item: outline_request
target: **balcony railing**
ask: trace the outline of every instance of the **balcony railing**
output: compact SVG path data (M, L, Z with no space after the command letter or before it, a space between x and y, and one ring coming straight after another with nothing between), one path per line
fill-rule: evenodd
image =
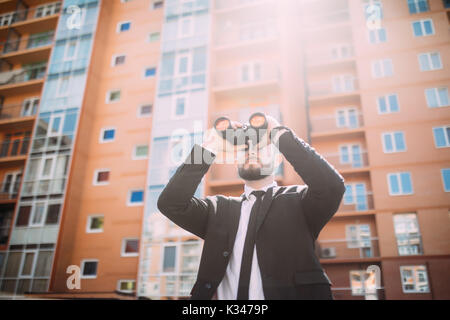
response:
M0 200L11 200L16 199L19 191L20 185L20 181L17 181L13 183L4 183L0 184Z
M274 64L264 63L266 64L252 65L246 71L244 68L236 67L219 70L214 74L213 83L215 89L235 87L241 87L249 85L257 85L269 82L278 82L281 78L280 70L278 65L273 63Z
M3 14L0 15L0 26L7 26L12 25L19 22L25 21L29 21L57 14L59 14L61 10L61 6L62 2L60 1L50 5L42 6L38 6L27 9L23 9Z
M189 297L196 280L196 272L191 272L187 273L171 275L160 275L150 276L142 281L142 285L141 289L140 294L149 297L153 297L156 299L164 297L171 297L178 298Z
M315 65L328 64L347 60L354 57L354 49L352 45L343 45L341 46L336 46L323 49L319 50L314 50L307 53L307 60L309 64L315 66Z
M4 141L0 143L0 159L2 158L15 157L23 155L27 155L30 143L30 138L19 138L17 139L13 139Z
M309 15L305 16L305 20L304 21L305 27L310 28L319 28L336 24L348 22L350 21L350 12L346 9L342 9L344 10L339 10L331 12L323 12L319 14Z
M237 8L248 5L256 4L260 4L268 2L272 2L274 0L215 0L215 10L224 10Z
M276 20L261 20L263 21L258 21L244 25L229 28L225 27L221 28L216 38L216 47L232 45L238 45L260 40L272 39L278 37L277 23Z
M7 120L16 119L20 118L33 116L36 115L37 109L38 109L38 105L33 105L28 108L21 104L14 104L16 105L12 105L0 106L0 120Z
M54 194L63 194L66 181L65 177L60 179L48 179L36 181L24 181L21 196L36 196Z
M337 212L349 212L360 211L362 212L374 209L374 204L373 193L370 191L358 194L349 195L345 195L345 193Z
M406 233L402 234L396 234L396 236L398 251L399 255L403 256L424 254L423 253L422 238L420 234L417 231L415 234L411 233L407 234Z
M358 83L356 78L350 78L343 81L338 81L340 82L330 80L310 83L309 86L309 92L310 96L314 97L318 96L331 95L351 93L358 91Z
M34 49L37 48L50 45L53 43L54 32L48 32L44 34L33 35L26 39L7 41L0 43L0 50L5 54L22 50Z
M198 0L194 1L188 1L183 3L180 1L174 1L171 3L167 3L166 6L166 18L178 15L181 15L189 13L199 11L206 10L210 7L209 6L208 0L203 0L201 1Z
M43 79L46 73L47 66L43 64L43 66L21 69L14 70L0 73L0 86L5 85L22 83L30 81L35 80Z
M378 238L368 236L357 239L344 239L322 240L318 240L316 247L317 253L320 259L362 259L378 257L380 256Z
M364 114L355 112L353 115L349 115L341 117L333 115L317 116L311 118L311 125L313 133L321 133L337 131L345 131L360 128L364 126L363 115Z
M329 154L322 154L324 158L338 170L353 169L363 168L368 166L368 155L367 151L361 151L358 153L352 154L351 152L348 154L333 153Z

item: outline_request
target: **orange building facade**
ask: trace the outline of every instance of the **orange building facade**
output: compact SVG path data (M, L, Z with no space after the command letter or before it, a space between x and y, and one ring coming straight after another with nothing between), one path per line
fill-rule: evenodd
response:
M262 111L273 116L314 147L343 175L347 189L338 212L322 231L316 244L317 255L331 280L334 299L450 299L450 235L450 114L449 107L450 65L450 2L445 0L305 0L301 1L245 0L68 0L62 1L0 0L0 139L0 178L2 182L0 204L0 294L52 298L186 299L195 281L203 241L173 224L158 211L156 202L160 192L194 143L201 143L202 134L222 114L245 123L253 112ZM213 164L195 194L201 197L214 194L239 196L244 190L234 165ZM303 183L286 160L275 175L279 185Z

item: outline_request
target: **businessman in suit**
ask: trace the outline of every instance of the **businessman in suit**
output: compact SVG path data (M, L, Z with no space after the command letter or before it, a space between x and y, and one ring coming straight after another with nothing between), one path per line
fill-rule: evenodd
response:
M324 226L336 212L345 190L343 178L331 165L303 140L297 137L291 129L280 125L276 119L267 115L268 125L266 137L260 145L246 149L244 160L238 164L239 175L245 182L243 194L239 197L216 195L200 199L193 195L214 159L224 154L220 147L222 140L213 134L201 146L196 144L185 161L175 172L158 199L158 208L167 217L179 226L203 239L204 243L197 279L191 291L191 299L249 300L300 299L332 299L330 280L323 270L315 253L315 241ZM274 178L274 171L282 159L282 155L268 157L265 150L276 147L305 182L305 185L278 186ZM232 122L234 128L240 127L240 123Z

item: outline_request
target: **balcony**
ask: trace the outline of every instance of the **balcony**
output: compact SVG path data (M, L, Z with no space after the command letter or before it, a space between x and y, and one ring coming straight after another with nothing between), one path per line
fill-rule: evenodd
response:
M20 185L20 181L17 181L13 183L4 183L0 184L0 201L4 201L13 200L17 199L17 198L19 191Z
M341 64L346 63L350 64L353 63L355 55L354 54L354 48L350 43L345 45L337 45L331 46L326 48L309 51L306 55L309 67L319 68L320 66L327 67L334 64Z
M222 50L244 45L257 44L273 40L277 40L279 35L277 27L277 21L274 19L268 19L264 20L256 21L236 26L220 26L215 41L215 50Z
M18 138L4 141L0 143L0 162L16 161L20 161L25 160L25 158L28 153L30 142L30 138Z
M322 154L325 159L331 164L341 173L346 173L366 171L368 170L368 154L366 150L356 153L352 154L334 153L326 154Z
M47 65L43 64L38 66L28 68L18 69L13 70L0 73L0 95L14 94L23 93L29 93L37 90L41 88L46 73Z
M217 13L224 12L228 12L233 10L237 10L247 8L249 8L260 5L265 4L273 3L273 0L215 0L215 7L214 7L217 12Z
M362 192L357 192L357 194L344 194L343 200L342 200L337 212L342 215L351 214L357 214L361 212L367 212L374 209L374 202L373 193L370 191L366 191Z
M0 43L0 49L3 53L1 57L2 59L7 61L10 65L19 64L27 64L39 61L48 60L53 42L54 32L47 32L43 34L32 35L27 39L11 40Z
M321 260L321 263L325 263L342 260L369 260L380 257L380 253L378 239L377 237L362 237L359 239L344 239L322 240L317 240L316 250L318 255Z
M167 2L165 5L166 8L165 13L167 19L172 17L186 14L199 11L208 10L209 6L208 0L198 0L194 1L184 1L186 2L177 1Z
M354 109L349 109L347 110L342 110L342 115L338 109L338 115L328 115L318 116L312 117L310 121L311 125L312 137L318 137L331 135L344 134L348 134L356 132L362 132L362 128L364 127L364 121L363 114L359 112Z
M24 181L21 196L35 196L54 195L58 195L63 194L65 186L66 181L65 177L60 179L44 179L37 181Z
M30 119L30 117L33 121L37 112L38 106L37 104L29 105L17 104L13 104L15 105L10 105L0 106L0 124L16 122L21 121L26 121Z
M330 12L326 12L322 10L322 12L305 16L304 17L304 22L303 27L311 31L327 29L340 25L349 24L350 22L350 15L349 10L345 8L346 9L342 9Z
M217 93L224 93L232 91L233 93L260 94L274 88L277 89L279 86L281 78L281 73L279 69L279 65L274 63L257 63L253 64L242 65L241 67L235 67L218 70L213 76L213 90Z
M346 76L342 78L337 78L332 80L328 80L309 83L309 89L310 99L321 98L321 97L345 95L354 94L359 90L358 83L357 79L352 76Z

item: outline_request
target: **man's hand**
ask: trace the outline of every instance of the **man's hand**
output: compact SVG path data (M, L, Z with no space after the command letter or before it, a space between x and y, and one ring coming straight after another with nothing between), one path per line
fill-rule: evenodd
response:
M227 140L222 138L222 137L214 128L210 128L205 132L203 140L202 147L208 150L216 155L220 159L226 156L226 153L234 153L239 150L244 150L246 146L244 145L240 146L236 146ZM233 129L240 128L243 126L240 122L231 121L231 125Z

